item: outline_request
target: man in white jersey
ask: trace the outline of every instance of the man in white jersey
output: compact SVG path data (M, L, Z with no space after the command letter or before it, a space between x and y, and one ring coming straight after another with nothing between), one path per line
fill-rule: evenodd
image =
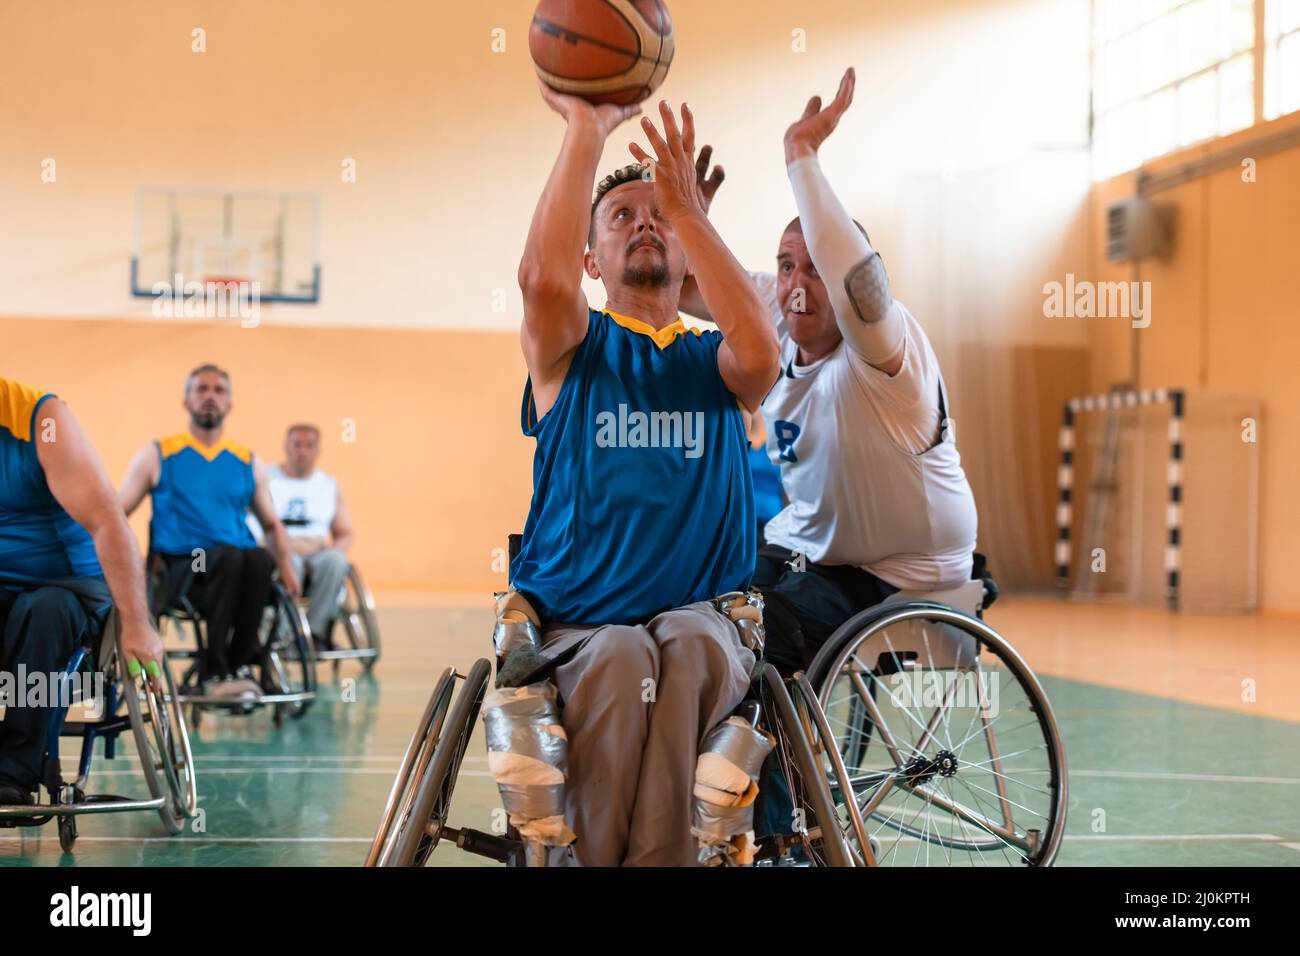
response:
M767 524L753 583L768 597L768 659L785 672L805 668L822 643L849 617L900 589L931 590L958 585L971 578L977 512L948 423L947 395L934 350L916 318L892 296L884 266L863 229L846 212L823 175L817 153L853 100L855 74L847 70L835 100L823 110L817 96L785 135L786 162L799 214L780 239L776 275L754 273L752 278L769 305L781 341L782 375L762 404L771 460L780 467L787 506ZM697 171L700 192L711 198L722 178L718 171L706 180L708 155ZM681 302L684 311L708 318L688 278Z
M339 601L350 567L346 553L352 544L353 531L347 507L336 480L315 466L320 452L320 431L315 425L295 424L287 430L284 448L285 462L268 468L268 483L276 511L288 534L294 571L303 582L309 602L307 616L312 636L319 646L331 647L330 628L338 610Z

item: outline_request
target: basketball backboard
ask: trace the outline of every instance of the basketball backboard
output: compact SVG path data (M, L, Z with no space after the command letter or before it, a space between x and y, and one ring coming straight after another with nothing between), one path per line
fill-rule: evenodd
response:
M190 187L139 187L135 199L135 222L130 271L132 296L156 297L160 284L249 282L258 284L260 302L317 303L320 295L320 200L316 194L233 191Z

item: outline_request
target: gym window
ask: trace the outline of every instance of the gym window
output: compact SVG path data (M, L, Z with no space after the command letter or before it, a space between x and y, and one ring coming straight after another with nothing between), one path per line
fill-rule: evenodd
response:
M1093 0L1092 84L1094 123L1093 136L1094 168L1098 178L1108 178L1177 149L1244 129L1263 119L1266 111L1259 86L1274 89L1270 118L1300 107L1300 0ZM1270 87L1262 74L1276 77Z
M1272 119L1300 109L1300 0L1267 0L1264 35L1265 46L1264 69L1264 118Z

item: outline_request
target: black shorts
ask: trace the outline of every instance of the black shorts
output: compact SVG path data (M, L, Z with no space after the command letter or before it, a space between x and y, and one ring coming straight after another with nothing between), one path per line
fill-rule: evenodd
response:
M880 603L899 589L859 567L842 565L821 565L807 562L803 571L792 568L795 552L773 545L763 545L759 551L752 585L764 595L766 643L764 657L785 676L807 668L823 644L849 618Z

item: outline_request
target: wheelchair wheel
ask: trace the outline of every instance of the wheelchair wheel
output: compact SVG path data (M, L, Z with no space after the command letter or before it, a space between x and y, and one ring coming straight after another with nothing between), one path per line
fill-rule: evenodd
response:
M839 822L839 815L821 761L815 754L810 735L816 728L796 706L783 680L773 665L764 663L761 670L759 690L765 722L777 741L775 749L794 804L795 812L802 817L795 821L808 860L816 866L849 867L856 865Z
M346 587L345 599L339 610L339 620L347 637L350 647L354 650L372 650L374 654L360 659L364 668L369 673L377 662L380 651L380 634L374 608L374 599L355 566L350 566Z
M187 728L174 679L168 662L164 657L161 670L162 683L161 692L156 692L146 682L145 689L149 699L151 713L158 716L151 723L159 751L165 758L163 766L177 810L187 818L193 818L197 813L197 787L194 762Z
M262 678L263 690L268 694L297 696L301 699L274 704L274 718L278 727L286 715L296 719L304 715L315 694L315 658L308 635L308 628L304 612L290 594L277 582L274 587L271 604L264 618L263 645L265 649Z
M400 867L423 866L439 841L443 825L447 823L451 800L460 766L472 735L482 701L487 690L491 667L487 660L479 659L471 668L448 714L439 734L425 773L417 779L409 812L399 817L395 823L394 848L387 865Z
M75 816L59 816L58 825L58 836L61 849L65 852L72 852L78 835Z
M179 782L175 750L177 745L175 732L168 711L151 688L143 675L128 677L119 643L117 654L116 670L122 683L124 697L142 771L151 797L166 797L158 811L160 818L169 834L178 834L181 830L189 805ZM191 761L188 765L188 779L193 782L193 766Z
M864 820L869 838L879 843L875 864L894 866L1052 865L1064 832L1068 783L1063 748L1051 707L1038 680L1008 642L981 621L940 603L913 602L873 607L847 622L825 643L809 670L809 686L816 690L848 784L837 772L834 787L840 825L851 845L862 854L859 823Z
M388 865L395 845L395 833L394 822L409 815L415 792L414 782L422 779L438 742L455 689L455 671L451 668L446 668L438 681L406 750L382 815L380 824L365 863L369 867Z

